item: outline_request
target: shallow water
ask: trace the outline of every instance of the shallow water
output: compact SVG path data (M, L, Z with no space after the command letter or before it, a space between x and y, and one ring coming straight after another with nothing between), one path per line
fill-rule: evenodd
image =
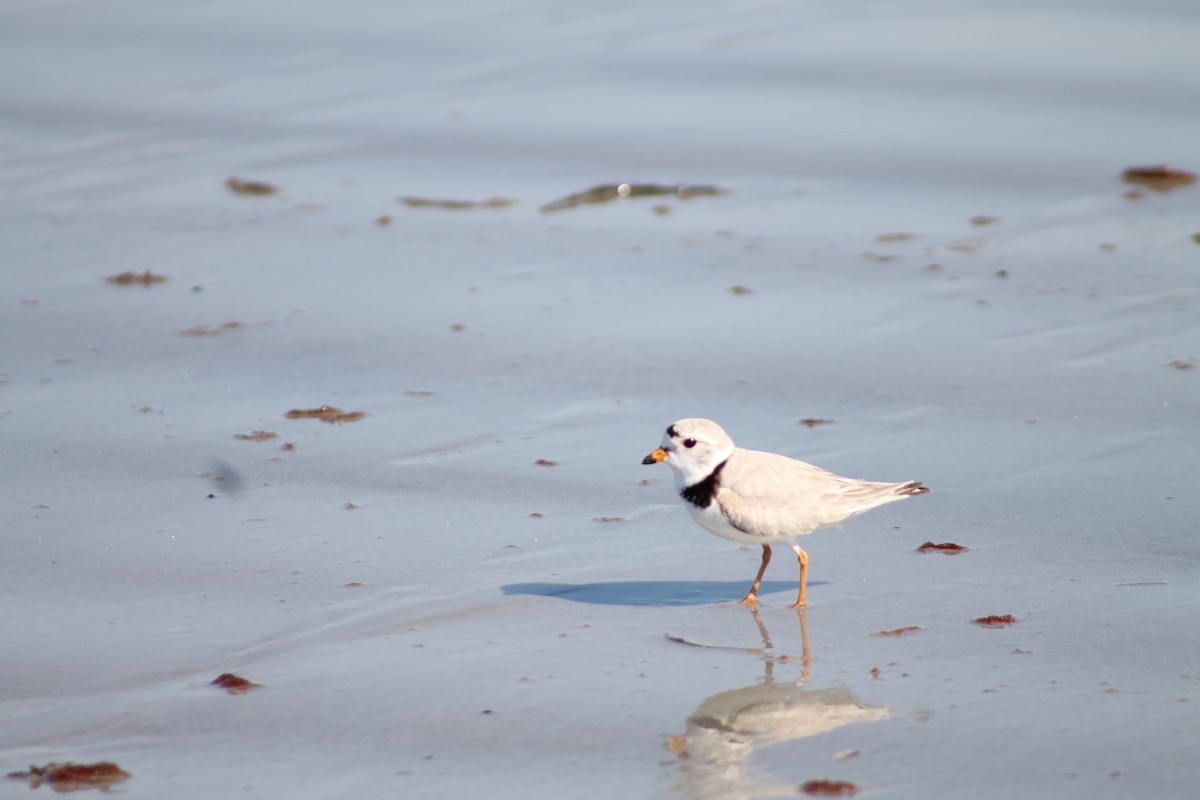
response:
M1194 480L1200 395L1196 187L1126 197L1125 166L1169 162L1195 169L1200 21L1186 4L826 3L452 4L420 9L383 4L130 3L10 4L1 14L4 112L0 120L0 241L8 276L0 295L3 514L0 766L113 760L134 776L118 788L129 797L284 796L767 797L826 776L880 797L1185 797L1193 784L1200 670ZM921 479L935 491L811 538L807 669L790 559L771 563L758 620L736 602L752 579L759 554L704 534L676 503L667 469L639 465L669 422L686 415L717 418L743 446L776 450L864 479ZM718 185L729 193L685 199L654 195L542 214L540 206L594 186L621 183ZM367 416L338 425L283 414L327 404ZM402 197L518 203L462 210L402 205ZM224 186L230 176L273 183L277 194L241 197ZM232 671L265 687L233 696L207 684ZM167 276L150 288L103 281L127 269ZM963 555L917 554L922 541L962 543ZM986 630L970 620L1006 613L1017 623ZM29 784L10 779L0 796L24 795Z

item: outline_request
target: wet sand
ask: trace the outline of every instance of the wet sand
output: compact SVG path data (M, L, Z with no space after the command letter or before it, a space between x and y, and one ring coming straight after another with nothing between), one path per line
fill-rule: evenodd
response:
M138 797L769 797L848 782L870 797L1185 797L1194 785L1200 692L1195 474L1200 396L1199 188L1125 182L1126 167L1165 164L1197 170L1200 18L1175 3L1003 6L981 3L658 4L654 8L460 3L420 9L367 1L344 4L15 4L0 13L5 110L0 117L0 240L7 276L0 298L2 464L0 770L109 761L130 775L112 789ZM686 518L666 468L639 464L669 423L683 416L713 417L744 447L774 450L862 479L924 481L934 491L803 540L811 559L807 613L794 612L795 560L778 556L765 575L758 616L740 605L760 554L708 535ZM260 686L235 693L211 682L227 672ZM0 781L0 796L25 796L30 776ZM965 545L963 553L917 552L925 542Z

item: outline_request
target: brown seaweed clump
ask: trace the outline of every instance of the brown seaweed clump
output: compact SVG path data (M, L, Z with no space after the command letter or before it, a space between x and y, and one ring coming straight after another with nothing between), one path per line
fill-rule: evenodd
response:
M220 335L226 331L239 329L244 326L244 323L237 321L230 321L217 326L212 326L204 324L199 324L183 329L179 331L180 335L201 337L202 336L215 336Z
M831 797L843 797L852 796L857 793L858 788L856 784L847 781L824 779L816 779L807 781L799 787L801 792L812 796Z
M246 441L256 441L258 442L274 440L278 437L277 433L269 431L263 431L254 431L248 434L235 434L233 438Z
M1002 628L1017 622L1016 618L1010 614L1004 615L990 615L974 619L973 622L978 625L989 628Z
M942 553L948 555L956 555L966 551L970 548L950 542L936 544L931 541L926 541L917 548L917 552L923 553L936 552Z
M229 190L236 194L246 196L262 196L274 194L279 191L278 187L266 182L242 179L237 177L231 177L226 180L225 184Z
M878 631L872 635L876 636L901 636L922 630L919 626L906 626L895 629Z
M141 272L126 271L106 278L106 281L115 285L126 286L140 284L147 287L157 283L161 283L167 280L166 276L154 273L148 270Z
M1126 168L1121 175L1124 182L1132 185L1145 187L1158 192L1165 192L1191 185L1196 179L1195 173L1169 165L1135 166Z
M262 688L261 684L254 683L246 679L231 673L223 673L210 683L224 689L231 694L243 694L257 688Z
M8 778L29 779L31 788L36 789L44 783L48 784L58 792L66 792L89 788L98 788L105 790L115 784L130 778L131 774L122 769L114 762L103 761L90 764L78 764L70 762L52 762L42 766L31 765L28 771L8 773Z

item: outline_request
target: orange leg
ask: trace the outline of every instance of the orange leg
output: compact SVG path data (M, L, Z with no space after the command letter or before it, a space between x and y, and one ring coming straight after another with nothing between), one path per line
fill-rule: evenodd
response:
M799 595L797 601L792 607L797 608L805 607L806 603L806 582L808 562L807 554L797 545L793 545L793 549L797 555L800 569L799 590Z
M763 545L763 552L761 565L753 584L748 593L740 602L752 606L756 604L756 594L759 589L763 575L771 557L771 548L767 545Z

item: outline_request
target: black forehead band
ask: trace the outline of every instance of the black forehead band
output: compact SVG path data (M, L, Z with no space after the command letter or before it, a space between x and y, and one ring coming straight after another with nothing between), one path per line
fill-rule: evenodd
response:
M666 430L667 435L672 438L678 438L679 434L674 424L668 426Z

